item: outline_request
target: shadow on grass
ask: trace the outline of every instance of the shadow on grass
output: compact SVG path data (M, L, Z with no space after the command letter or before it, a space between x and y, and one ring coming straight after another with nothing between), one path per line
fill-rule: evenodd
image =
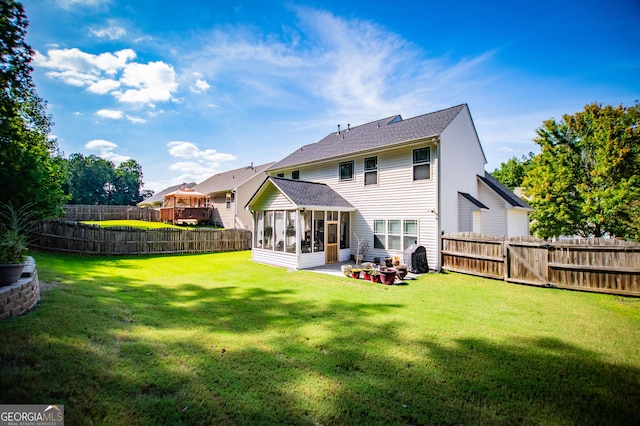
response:
M169 288L130 280L123 276L110 276L106 283L62 285L44 295L42 307L25 317L0 324L1 403L64 403L68 424L506 424L518 423L629 424L639 421L640 372L554 338L497 342L481 338L440 341L428 335L413 340L402 336L408 323L393 315L403 310L401 304L367 303L346 300L312 301L304 298L295 287L265 288L236 286L230 280L214 288L188 283Z

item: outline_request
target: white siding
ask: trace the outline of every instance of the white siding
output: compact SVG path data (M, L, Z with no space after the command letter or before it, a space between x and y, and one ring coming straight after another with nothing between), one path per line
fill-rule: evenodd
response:
M369 250L365 256L370 261L373 257L398 256L402 257L402 251L373 250L373 221L379 219L417 219L419 228L418 243L426 247L430 269L437 268L438 238L437 216L433 213L437 207L436 198L437 154L436 145L425 143L377 153L378 161L378 185L364 185L364 158L376 155L376 153L343 158L338 161L300 168L300 179L327 184L353 205L357 210L351 214L350 250L340 251L340 260L347 260L350 255L356 255L357 241L353 234L357 234L360 239L366 239L369 243ZM431 146L431 179L413 182L413 149L426 146ZM354 179L350 181L339 181L338 162L354 160Z
M277 189L271 185L264 192L253 204L252 202L252 207L255 211L262 210L281 210L294 209L293 204L281 193Z
M481 216L481 233L498 237L507 236L507 214L506 201L483 183L478 182L479 200L490 209L487 211L482 211Z
M506 237L509 238L517 236L529 236L529 219L527 210L519 209L508 209L508 226L507 233Z
M473 220L472 215L473 211L478 209L473 204L459 195L458 204L458 232L473 232Z
M252 251L252 260L256 262L285 267L291 269L298 269L297 260L297 255L294 253L288 253L270 250L258 249L254 248Z
M252 217L250 211L244 209L246 205L261 185L263 184L267 177L267 173L261 172L252 178L241 184L237 189L235 204L236 214L240 221L247 229L251 229Z
M485 158L468 110L465 106L441 134L440 151L440 209L439 214L441 222L441 230L446 233L461 232L459 225L466 222L459 222L458 217L460 203L458 192L465 192L478 199L478 190L477 175L484 175Z

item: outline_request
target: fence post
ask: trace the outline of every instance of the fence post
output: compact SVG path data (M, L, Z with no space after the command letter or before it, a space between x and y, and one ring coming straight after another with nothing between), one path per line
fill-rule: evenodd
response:
M506 281L509 277L509 242L503 237L502 245L503 247L503 257L504 261L503 266L503 280Z

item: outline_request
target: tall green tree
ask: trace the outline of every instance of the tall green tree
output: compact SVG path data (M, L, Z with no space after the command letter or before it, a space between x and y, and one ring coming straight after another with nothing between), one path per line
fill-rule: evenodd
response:
M126 160L116 167L114 163L94 155L87 156L77 153L72 155L65 161L66 179L64 185L64 190L68 194L71 204L134 205L143 200L146 193L141 190L144 184L142 180L143 176L141 165L132 159Z
M532 197L530 204L534 207L532 230L542 237L558 236L563 234L600 237L606 234L632 239L638 239L640 232L638 221L636 217L640 195L640 104L630 107L616 106L603 106L595 103L586 106L584 110L573 115L565 115L561 121L547 120L537 131L538 136L535 140L542 152L533 158L531 169L523 182L528 196Z
M116 168L113 182L114 192L111 202L112 204L127 205L134 205L143 200L143 195L141 191L143 184L142 177L143 179L142 167L134 159L129 159L119 164Z
M531 167L532 161L534 155L532 151L526 156L524 155L519 159L515 156L511 158L506 162L502 162L499 168L496 168L492 173L493 176L510 189L513 190L514 188L522 186L522 183L526 174Z
M24 41L28 22L23 6L15 0L1 0L0 5L0 202L10 203L17 208L32 203L41 217L59 213L61 206L65 199L61 186L63 178L62 161L58 154L56 141L50 138L51 119L46 112L46 104L37 94L31 77L32 69L31 62L35 51Z
M94 155L86 156L79 154L71 154L66 162L66 180L64 186L65 190L69 196L71 204L109 204L113 187L114 169L115 165L111 162Z

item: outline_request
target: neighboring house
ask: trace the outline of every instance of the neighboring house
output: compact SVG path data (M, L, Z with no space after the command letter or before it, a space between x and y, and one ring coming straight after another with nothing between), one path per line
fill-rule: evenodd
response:
M255 261L298 269L347 260L357 254L359 239L369 245L365 258L396 256L403 257L404 250L416 243L426 248L429 269L440 269L440 235L445 232L473 231L507 236L528 235L528 213L531 209L484 171L486 160L467 105L465 104L405 120L398 115L332 133L316 143L303 146L266 170L271 175L245 205L253 213L254 244L251 257Z
M163 207L164 197L168 194L177 190L181 188L192 188L197 185L194 181L190 183L184 183L179 185L175 185L167 188L138 203L137 206L140 207L159 209Z
M246 211L244 207L251 197L268 176L264 170L275 163L269 163L258 166L250 166L216 174L205 180L194 187L195 190L206 195L206 205L213 208L212 217L212 223L227 228L233 228L252 229L252 217L250 212Z

